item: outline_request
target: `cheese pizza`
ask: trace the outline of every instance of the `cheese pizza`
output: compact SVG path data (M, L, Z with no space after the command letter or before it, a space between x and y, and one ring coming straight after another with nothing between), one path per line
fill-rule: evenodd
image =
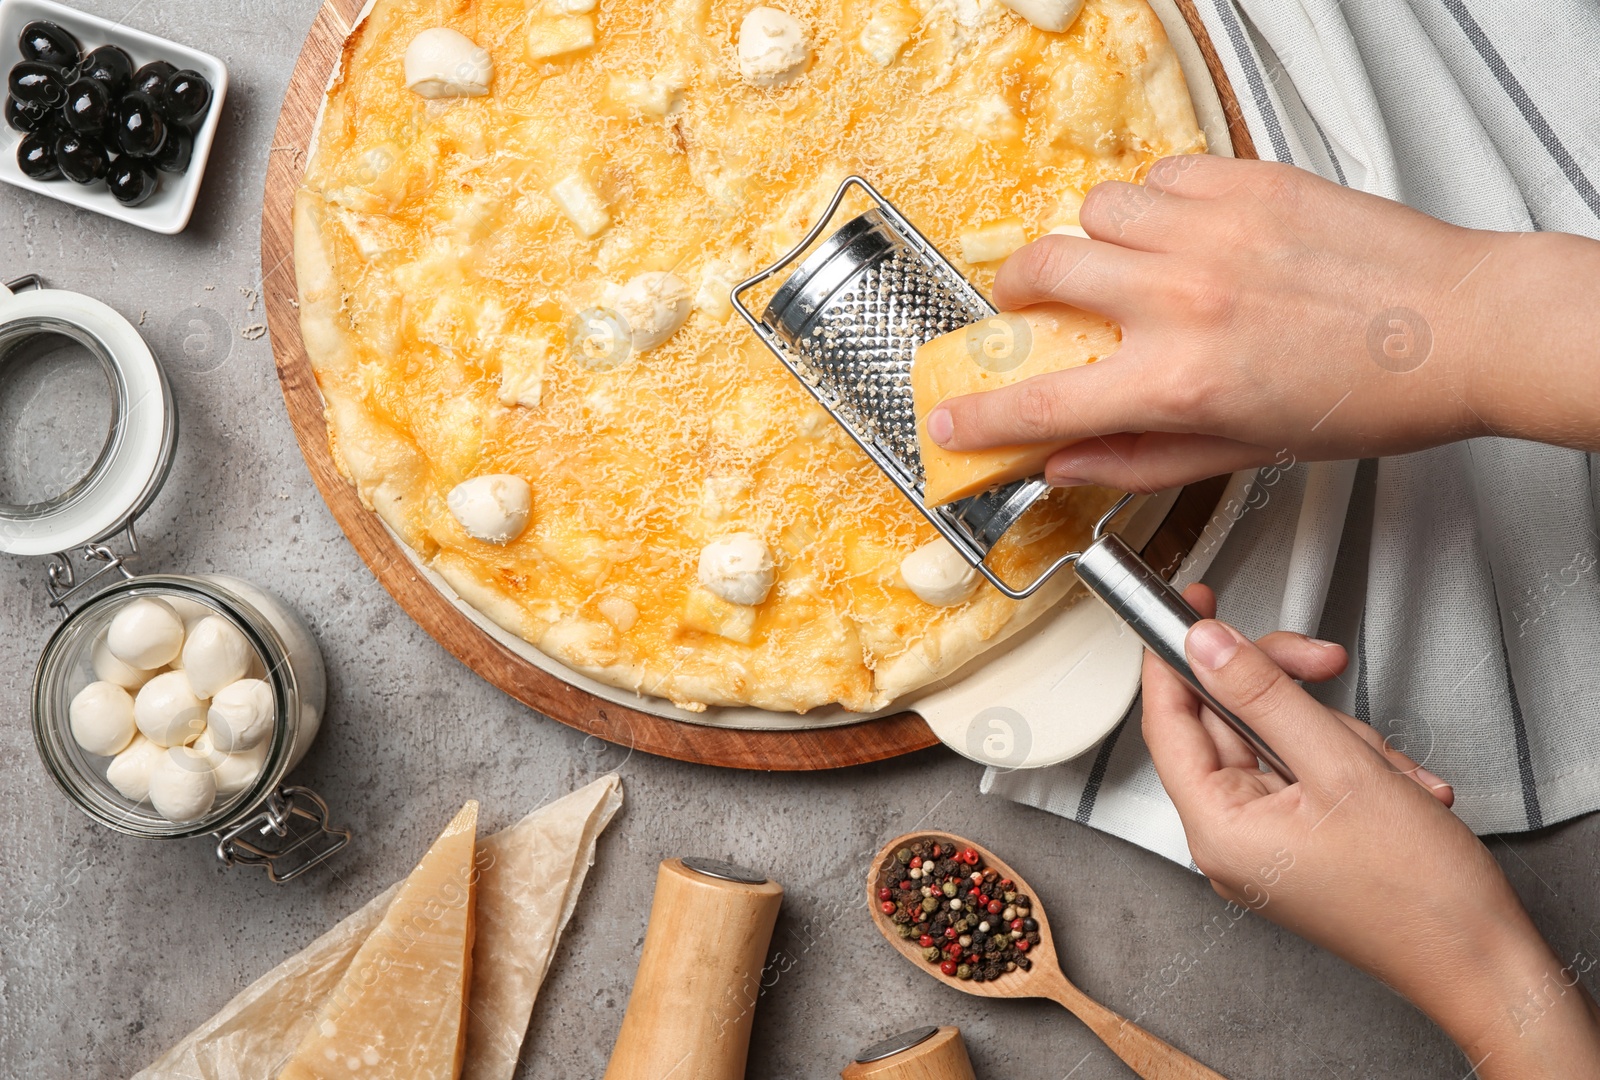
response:
M864 712L949 674L1060 601L1072 584L1068 573L1020 604L984 584L730 311L730 288L798 243L847 174L863 174L984 290L1001 258L1054 227L1074 224L1084 191L1102 179L1138 180L1156 158L1205 148L1181 72L1158 18L1140 0L657 0L374 0L330 86L295 208L295 248L303 338L323 395L333 456L364 501L471 605L573 670L692 709L732 704L798 712L833 703ZM1115 493L1080 487L1041 500L1001 542L989 560L1007 580L1025 581L1062 552L1081 545ZM1092 318L1062 348L1094 361L1117 347L1117 327Z

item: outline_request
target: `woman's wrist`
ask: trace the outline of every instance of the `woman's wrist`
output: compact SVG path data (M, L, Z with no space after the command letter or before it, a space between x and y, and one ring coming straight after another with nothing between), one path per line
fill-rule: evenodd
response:
M1458 1044L1482 1080L1532 1080L1563 1075L1600 1075L1600 1015L1580 980L1584 966L1578 962L1563 963L1530 925L1505 929L1472 943L1470 966L1458 972L1440 971L1412 998Z
M1600 381L1592 376L1600 355L1600 318L1592 299L1600 283L1600 242L1561 233L1473 233L1469 248L1474 254L1474 269L1446 301L1462 337L1463 404L1481 429L1473 432L1546 442L1581 449L1600 451Z
M1372 364L1357 363L1366 378L1358 380L1355 399L1362 425L1377 444L1367 449L1376 454L1401 453L1499 432L1506 388L1498 385L1499 363L1511 331L1502 312L1505 288L1497 278L1514 253L1515 234L1492 233L1433 222L1421 234L1408 237L1419 253L1400 278L1382 270L1374 273L1358 300L1365 323L1365 349ZM1523 394L1533 388L1518 384L1510 388Z

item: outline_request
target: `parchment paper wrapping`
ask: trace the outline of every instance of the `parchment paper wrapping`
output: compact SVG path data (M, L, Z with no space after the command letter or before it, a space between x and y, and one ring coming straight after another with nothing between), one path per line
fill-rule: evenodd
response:
M613 773L530 814L519 823L481 841L468 1043L462 1080L511 1080L538 991L561 933L570 918L594 856L597 840L622 804L621 780ZM331 993L365 939L381 921L397 889L396 883L249 987L132 1080L269 1080L299 1043L324 999Z
M481 860L467 1047L462 1080L511 1080L536 998L560 936L574 910L594 855L597 839L622 804L621 781L614 773L553 803L483 843L494 859Z

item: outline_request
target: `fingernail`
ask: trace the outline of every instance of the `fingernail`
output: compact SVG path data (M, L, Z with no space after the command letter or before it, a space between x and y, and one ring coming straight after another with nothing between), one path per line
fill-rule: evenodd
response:
M1325 649L1342 648L1338 643L1322 639L1307 637L1306 640L1313 645Z
M948 411L941 408L933 411L929 416L927 422L928 433L934 442L942 446L946 444L953 436L953 421Z
M1418 766L1415 770L1415 774L1418 780L1422 782L1424 786L1431 790L1450 787L1443 779L1425 768Z
M1186 649L1192 663L1207 670L1217 670L1230 661L1238 651L1238 641L1229 629L1215 620L1203 620L1192 627L1187 636Z
M1047 478L1050 485L1057 488L1068 488L1087 485L1092 482L1080 478L1068 476L1054 476Z

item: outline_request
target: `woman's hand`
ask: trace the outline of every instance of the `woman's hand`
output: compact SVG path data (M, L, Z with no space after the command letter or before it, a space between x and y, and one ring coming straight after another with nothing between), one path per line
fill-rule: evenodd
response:
M1022 443L1077 443L1053 455L1045 476L1057 485L1091 482L1125 490L1150 491L1291 456L1304 461L1397 454L1480 434L1505 434L1600 450L1600 381L1591 377L1600 331L1592 290L1600 275L1600 244L1567 235L1489 233L1451 226L1394 202L1350 190L1289 166L1195 155L1157 161L1144 184L1103 183L1090 190L1079 217L1090 238L1050 235L1020 250L999 269L993 300L1006 311L1055 300L1118 320L1124 333L1120 350L1101 362L947 402L931 414L927 430L938 443L958 451Z
M1489 850L1449 811L1449 786L1385 743L1369 726L1319 704L1294 679L1324 680L1343 671L1344 649L1289 633L1271 634L1256 644L1214 618L1215 598L1205 586L1192 586L1185 596L1207 618L1189 632L1187 656L1203 684L1267 740L1299 777L1294 785L1259 769L1254 755L1165 664L1147 654L1144 666L1143 729L1155 766L1183 821L1192 856L1218 892L1343 957L1405 995L1451 1034L1485 1079L1600 1075L1600 1023L1592 1000L1544 943Z

